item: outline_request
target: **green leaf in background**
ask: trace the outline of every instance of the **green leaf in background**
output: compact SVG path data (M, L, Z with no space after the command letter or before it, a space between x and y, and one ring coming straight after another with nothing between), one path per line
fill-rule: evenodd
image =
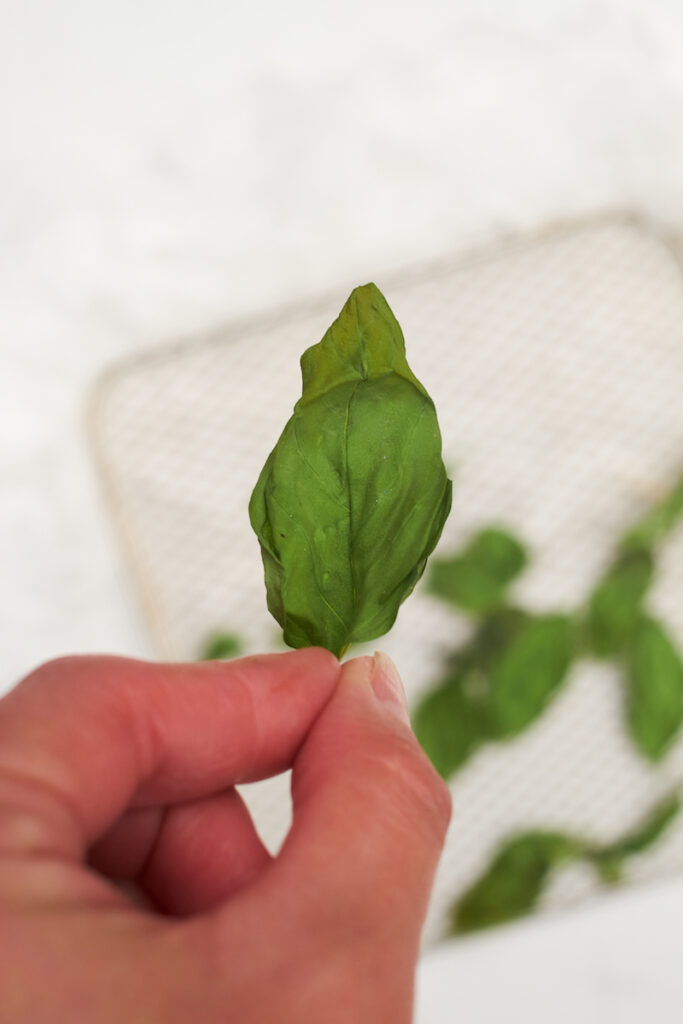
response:
M498 738L515 735L523 730L543 712L566 678L574 653L574 623L568 616L560 614L548 614L530 618L521 627L501 656L493 665L490 676L490 700L495 732Z
M501 604L509 585L527 564L527 553L524 547L512 534L498 527L489 527L478 532L460 554L447 558L437 558L431 564L428 579L428 591L469 612L480 614L489 612Z
M487 682L478 675L481 671L462 658L460 664L452 667L451 675L421 701L413 716L413 727L419 741L438 772L446 779L455 773L490 735L487 702ZM477 686L485 688L481 698L477 693Z
M644 548L634 548L621 554L603 577L591 596L588 610L587 625L588 643L593 654L604 657L622 653L627 646L640 616L642 603L652 580L654 568L653 556L649 550Z
M652 761L659 761L667 751L678 731L683 717L683 664L674 644L661 624L651 618L643 617L635 629L627 660L627 716L630 732L641 753Z
M668 492L636 526L627 533L622 542L622 550L630 550L642 548L653 548L676 526L683 516L683 475Z
M496 610L484 619L466 648L469 661L476 665L488 674L496 663L500 661L515 640L533 619L531 614L517 608L503 607Z
M634 829L613 843L587 851L586 856L594 865L598 871L602 880L607 883L615 883L621 879L625 862L629 857L643 853L655 844L670 826L679 813L681 806L680 792L676 791L668 795L655 806Z
M453 909L451 928L452 934L461 934L503 923L527 914L537 903L554 869L563 863L580 857L584 844L569 836L554 831L530 831L513 836L501 845L488 868L460 898Z
M483 743L508 738L522 731L541 715L566 678L573 657L574 635L573 621L566 616L555 614L535 617L518 609L500 608L484 621L470 642L450 657L447 677L421 700L414 713L413 722L417 737L438 771L447 778L460 768Z
M243 644L241 639L237 634L230 632L215 632L208 637L199 660L215 660L228 659L239 656L243 650Z
M528 620L528 615L516 609L504 608L496 611L484 621L470 642L450 656L447 663L447 674L437 687L426 694L413 712L413 726L419 741L437 770L446 779L455 773L484 742L495 737L491 712L489 675L491 667Z
M265 464L250 500L250 519L261 545L269 609L284 630L285 643L294 648L320 644L340 656L352 642L368 641L386 633L394 623L400 604L410 594L439 538L451 504L451 486L441 457L441 438L433 401L407 365L403 334L384 297L373 283L355 289L321 342L307 350L301 358L303 392L288 423Z
M636 827L614 842L604 845L592 844L581 838L554 831L531 830L515 834L501 842L490 864L470 888L463 893L452 908L451 933L460 934L491 926L523 916L533 910L555 870L574 861L586 861L594 867L603 883L613 884L621 880L625 863L631 857L648 851L667 830L680 811L681 800L678 790L657 803Z

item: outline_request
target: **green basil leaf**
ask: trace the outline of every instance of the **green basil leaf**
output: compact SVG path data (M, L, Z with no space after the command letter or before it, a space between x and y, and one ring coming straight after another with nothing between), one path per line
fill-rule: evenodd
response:
M484 619L466 649L468 661L488 674L500 660L523 630L534 620L532 615L518 608L504 607L496 610Z
M518 734L540 716L565 679L574 654L574 628L572 620L568 616L560 614L548 614L531 618L521 626L499 659L493 665L490 676L490 696L492 716L495 722L495 732L498 739Z
M523 916L535 907L554 869L562 863L581 857L584 843L566 835L550 831L529 831L512 837L504 842L495 854L490 865L475 883L465 891L454 906L451 922L451 933L460 934L488 927Z
M683 717L683 664L674 644L661 624L644 616L637 625L629 652L627 667L627 716L631 735L642 754L652 761L658 761L665 755L678 731Z
M676 526L683 516L683 477L681 477L659 503L632 529L626 535L622 543L622 550L628 550L643 548L654 548Z
M450 656L447 662L447 674L435 689L425 695L413 713L413 726L418 739L437 770L446 778L455 773L483 743L496 737L491 709L489 674L492 666L530 617L518 609L504 608L492 613L482 624L470 642Z
M655 806L643 819L636 828L610 847L612 853L624 857L642 853L655 844L669 827L680 811L681 805L681 799L678 791L668 795Z
M592 653L600 657L604 657L622 653L629 643L634 629L640 616L642 603L652 580L654 568L653 556L649 550L641 548L623 552L607 572L591 596L588 611L588 640Z
M435 559L431 565L428 580L428 591L467 611L480 614L490 612L501 604L509 585L527 564L527 553L522 544L510 533L500 528L487 528L476 534L461 553L451 557Z
M681 798L677 791L668 795L655 806L634 829L613 843L587 851L587 857L597 868L604 882L613 883L620 880L625 862L629 857L643 853L654 845L668 829L679 813L681 806Z
M402 331L380 291L372 283L356 289L321 342L306 351L301 358L303 392L287 425L265 464L250 500L250 520L261 544L269 609L283 628L285 643L294 648L320 644L340 656L351 643L371 640L387 632L394 623L400 604L410 594L439 538L451 504L451 486L441 457L441 439L434 404L407 364Z
M486 693L488 684L476 666L468 665L463 661L459 667L433 691L426 695L413 713L413 727L419 741L438 772L446 779L455 773L490 735L490 727ZM483 688L483 694L477 694L478 687Z
M239 656L242 652L243 648L243 644L241 639L237 634L228 632L218 632L211 634L207 639L200 660L215 660L228 659Z

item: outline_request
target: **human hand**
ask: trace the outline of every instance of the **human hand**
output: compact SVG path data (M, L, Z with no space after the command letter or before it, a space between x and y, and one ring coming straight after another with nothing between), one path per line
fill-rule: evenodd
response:
M174 1024L180 1022L259 1024L403 1024L411 1020L413 977L422 923L449 816L450 796L410 732L401 686L382 657L354 659L342 666L323 649L191 665L162 665L110 657L63 658L40 667L0 702L0 1024ZM270 857L233 785L279 773L292 766L293 825L279 855ZM149 902L149 908L134 905L110 879L134 880Z

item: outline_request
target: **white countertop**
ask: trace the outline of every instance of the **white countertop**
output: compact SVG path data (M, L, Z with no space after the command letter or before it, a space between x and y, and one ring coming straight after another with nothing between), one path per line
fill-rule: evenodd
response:
M0 565L1 688L7 687L38 661L66 651L107 650L143 655L149 651L92 474L84 438L83 412L88 388L100 369L125 353L253 311L450 252L475 239L606 206L632 206L683 229L683 8L673 0L470 0L414 3L234 3L121 0L117 3L10 1L0 5ZM683 979L678 967L683 924L683 882L614 897L596 907L435 952L422 966L421 1021L674 1021L683 1014Z

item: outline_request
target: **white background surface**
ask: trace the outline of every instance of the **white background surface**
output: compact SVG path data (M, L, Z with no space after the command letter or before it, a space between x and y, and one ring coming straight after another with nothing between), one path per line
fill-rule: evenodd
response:
M82 416L86 390L99 369L122 354L351 279L359 280L452 251L475 238L609 205L632 205L683 228L683 8L674 0L554 0L436 3L222 3L145 0L109 2L0 2L0 627L3 688L41 659L70 650L110 650L144 655L148 649L101 508L84 445ZM607 900L595 909L511 930L434 954L422 969L423 1022L516 1020L679 1021L683 1012L683 980L678 968L683 926L683 884L673 884Z

